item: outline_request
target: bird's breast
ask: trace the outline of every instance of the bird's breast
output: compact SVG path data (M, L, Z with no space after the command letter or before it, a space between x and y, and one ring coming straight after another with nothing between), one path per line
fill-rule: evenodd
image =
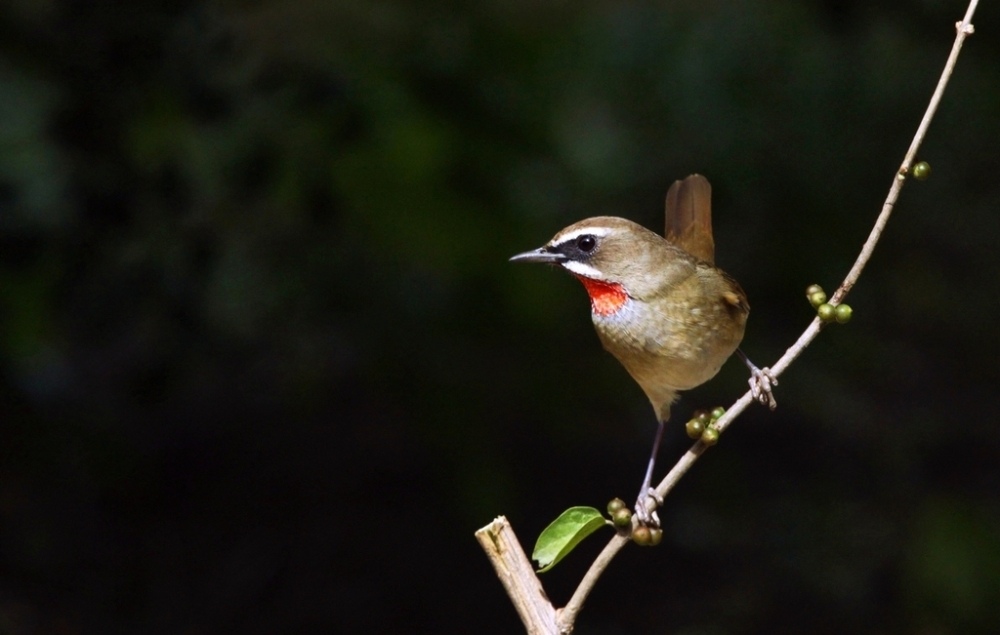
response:
M643 302L627 296L616 312L609 314L592 313L593 322L604 347L620 361L647 393L660 386L674 390L685 390L701 384L714 376L739 343L743 333L742 324L737 325L732 322L723 304L688 303L675 300L668 302Z

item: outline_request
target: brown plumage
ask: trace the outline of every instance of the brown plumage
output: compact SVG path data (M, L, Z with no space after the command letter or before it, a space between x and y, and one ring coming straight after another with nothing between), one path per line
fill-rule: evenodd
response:
M711 223L711 185L703 176L693 175L674 183L667 193L665 238L631 221L616 217L593 217L561 229L544 247L512 257L514 261L542 262L561 266L580 279L591 296L593 324L604 347L614 355L646 393L662 426L679 391L691 389L711 379L740 344L750 308L744 292L732 277L714 266L714 242ZM648 487L651 464L644 487Z

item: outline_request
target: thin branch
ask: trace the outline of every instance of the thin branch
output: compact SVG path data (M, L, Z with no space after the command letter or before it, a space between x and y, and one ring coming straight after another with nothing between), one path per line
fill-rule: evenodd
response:
M971 22L978 0L971 0L963 20L956 24L957 35L950 54L936 88L902 164L893 181L885 202L871 232L854 264L842 283L830 299L831 303L839 303L854 285L870 258L888 221L904 182L950 78L965 38L975 31ZM599 558L592 565L565 608L560 612L560 622L565 633L569 631L588 594L612 558ZM654 490L662 501L708 447L699 440L686 452ZM825 323L817 316L798 339L770 369L773 376L779 377L817 336ZM755 400L749 390L713 425L721 433ZM620 548L613 539L601 556L614 547L612 557ZM651 511L656 508L658 502L649 496L646 507Z
M947 62L919 126L901 165L895 176L884 204L871 232L854 264L841 284L831 297L830 302L834 304L841 302L854 285L871 257L890 216L917 153L947 85L966 37L975 31L971 22L979 0L970 0L964 19L956 24L957 35ZM628 541L628 537L615 535L594 561L566 606L557 612L558 631L532 630L533 626L526 621L530 633L559 633L565 635L571 632L577 616L590 592L613 558ZM666 496L708 447L699 440L685 453L655 489L660 499ZM770 369L774 377L780 376L817 336L825 324L817 316L798 339ZM721 433L755 400L749 390L713 425ZM522 609L506 580L501 576L520 613ZM656 508L657 502L651 496L646 502L650 512Z
M883 230L887 223L919 148L922 144L928 128L950 79L959 54L966 37L974 33L974 27L971 21L979 0L971 0L962 21L956 23L957 34L947 61L920 124L893 182L881 212L869 237L844 281L831 298L832 303L838 303L844 298L854 285L871 256Z
M558 611L560 627L560 633L571 633L576 618L586 598L612 559L630 540L629 536L616 535L609 542L594 561L581 581L567 605Z

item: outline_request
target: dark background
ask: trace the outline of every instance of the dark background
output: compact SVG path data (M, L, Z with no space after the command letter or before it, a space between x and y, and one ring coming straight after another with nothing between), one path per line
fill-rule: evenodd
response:
M561 227L588 216L615 213L660 230L663 195L673 180L698 171L713 180L718 263L742 282L754 307L743 347L761 365L775 361L812 318L802 291L814 281L832 291L852 263L875 218L940 72L965 5L954 1L615 2L608 0L281 0L206 2L3 0L0 14L0 633L517 633L521 625L472 534L498 514L507 514L527 547L561 509L635 496L655 424L645 396L596 341L581 285L558 270L507 264L510 254L539 246ZM849 300L856 312L851 325L829 328L781 380L776 413L752 407L682 481L662 512L666 539L658 549L626 548L600 581L578 623L578 633L994 633L1000 620L1000 334L1000 253L1000 11L986 2L921 155L934 169L929 181L908 183L879 249ZM688 447L681 425L695 408L730 403L745 390L745 369L733 360L713 382L683 396L661 455L661 473ZM609 531L543 577L552 599L562 605Z

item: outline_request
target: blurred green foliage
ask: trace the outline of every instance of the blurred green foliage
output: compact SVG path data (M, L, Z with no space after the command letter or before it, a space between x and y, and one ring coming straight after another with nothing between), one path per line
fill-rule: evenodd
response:
M747 289L753 309L744 348L760 365L777 357L813 316L801 293L812 282L834 289L867 234L944 62L963 5L938 0L698 3L386 1L6 0L0 14L0 633L211 632L518 632L517 620L471 533L504 512L527 545L562 508L634 495L655 425L645 398L594 337L579 285L558 272L507 266L506 257L541 244L570 221L610 212L658 228L667 184L695 171L713 180L718 262ZM929 181L908 184L881 247L851 298L852 324L826 332L781 381L778 412L752 411L733 427L666 501L663 546L623 552L587 604L578 632L992 633L997 622L1000 518L997 298L1000 185L996 172L1000 117L1000 13L986 3L921 155L935 167ZM730 401L745 388L743 370L730 363L715 381L683 397L675 416ZM588 561L585 544L544 581L556 603L564 603ZM660 458L667 465L689 442L676 424Z

